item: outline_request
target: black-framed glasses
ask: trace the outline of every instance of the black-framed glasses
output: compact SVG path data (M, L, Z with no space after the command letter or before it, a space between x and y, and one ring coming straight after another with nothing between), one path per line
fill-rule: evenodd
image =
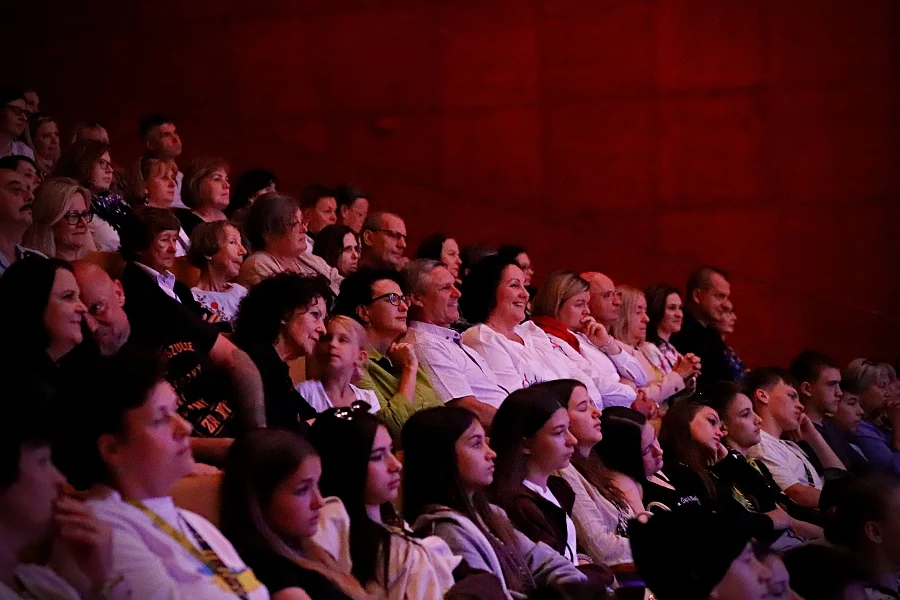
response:
M85 223L89 223L93 220L94 214L90 209L83 212L71 211L64 214L62 218L64 220L71 225L77 225L82 218Z
M347 421L352 421L357 418L362 414L369 412L370 406L365 402L360 400L356 400L348 407L342 407L334 409L333 414L334 417L340 420Z
M383 233L390 237L396 241L400 241L407 242L407 235L393 230L387 229L378 228L376 229L371 229L370 231Z
M29 120L32 118L33 114L32 112L26 109L13 105L8 104L3 107L9 109L15 117L25 116Z
M408 296L395 293L388 293L374 298L370 300L367 304L372 304L379 300L385 299L394 306L399 307L401 303L409 306L410 302Z

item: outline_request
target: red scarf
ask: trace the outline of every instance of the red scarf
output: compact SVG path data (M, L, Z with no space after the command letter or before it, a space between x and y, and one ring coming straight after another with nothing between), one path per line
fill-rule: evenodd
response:
M578 338L571 332L567 326L560 321L552 317L546 316L541 316L531 319L535 324L549 335L559 338L567 343L580 353L580 346Z

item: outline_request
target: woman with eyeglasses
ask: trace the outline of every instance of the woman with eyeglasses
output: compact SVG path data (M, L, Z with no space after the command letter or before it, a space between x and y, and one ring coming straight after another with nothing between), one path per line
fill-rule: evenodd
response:
M50 177L36 191L33 206L33 223L24 235L23 244L27 247L38 251L47 256L60 258L69 261L81 259L96 248L89 226L94 216L90 208L90 192L73 179L61 177Z
M22 155L34 160L34 155L32 149L20 139L25 131L32 114L28 106L23 90L4 88L0 90L0 157Z
M322 465L322 494L339 498L346 509L349 520L349 529L343 529L342 545L347 551L353 575L374 595L384 594L389 600L425 600L441 598L454 583L453 571L460 563L443 540L434 537L412 538L394 507L401 485L401 464L392 452L392 439L385 425L375 416L368 412L368 406L359 401L350 407L330 409L319 415L311 428L309 438L320 454Z
M900 475L900 402L893 400L890 382L890 375L883 365L859 358L850 362L841 376L857 392L863 412L863 419L857 427L855 441L874 470L888 471Z
M273 193L260 196L248 209L243 233L247 238L253 251L244 261L237 281L249 289L260 281L277 273L288 272L306 275L321 275L328 280L333 294L337 294L343 277L337 270L320 257L308 252L311 241L307 235L307 222L296 200L286 195Z
M366 349L368 357L364 374L357 385L361 388L374 391L381 406L380 415L394 439L399 438L401 428L413 413L428 407L442 405L425 370L419 365L416 355L411 345L400 341L406 332L409 301L402 289L403 280L396 271L386 270L364 269L352 274L343 281L333 313L353 318L364 327L366 335Z
M118 250L120 245L119 235L131 212L131 206L117 193L111 190L115 174L107 144L91 140L80 140L72 145L67 152L63 154L57 166L56 175L73 178L91 192L91 208L95 215L91 222L90 227L97 249L105 252Z

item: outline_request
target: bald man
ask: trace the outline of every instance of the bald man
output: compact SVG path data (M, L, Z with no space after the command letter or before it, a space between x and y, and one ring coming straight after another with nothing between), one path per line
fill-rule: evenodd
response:
M608 330L612 327L618 317L621 304L621 296L616 290L613 281L607 276L598 272L587 272L580 275L590 284L590 308L591 316Z
M398 215L387 212L377 212L372 214L367 218L363 227L361 238L362 244L359 268L387 269L397 271L401 270L409 261L404 255L407 244L407 236L405 223Z
M233 398L238 413L237 420L238 430L265 426L265 417L262 384L258 370L250 358L210 325L179 304L173 302L170 307L153 315L128 315L126 298L120 283L111 279L107 273L97 265L84 261L76 261L73 266L81 292L81 298L88 310L84 320L102 356L113 356L129 343L161 353L166 363L166 376L183 400L178 411L194 426L193 436L218 437L233 435L232 412L228 398ZM231 385L227 384L213 366L226 373Z

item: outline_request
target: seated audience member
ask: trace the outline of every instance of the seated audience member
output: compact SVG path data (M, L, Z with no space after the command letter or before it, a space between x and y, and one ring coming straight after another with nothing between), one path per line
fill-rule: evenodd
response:
M780 537L791 525L790 517L784 510L776 506L765 512L758 511L751 505L743 503L734 496L731 484L718 477L712 467L728 456L728 451L722 443L725 433L718 415L714 409L687 398L673 405L662 419L659 437L665 458L664 469L666 476L680 495L697 497L701 507L726 515L751 533L758 542L768 545Z
M698 388L702 389L705 382L728 381L735 381L735 374L726 358L727 348L716 325L729 302L731 288L727 276L724 272L712 267L701 267L693 272L688 279L686 289L684 321L680 331L670 337L671 343L683 354L691 353L700 358L703 369L697 380Z
M428 259L440 261L449 270L457 284L461 284L461 278L460 267L462 263L460 255L459 247L455 239L451 238L439 233L428 236L422 241L417 250L416 255L416 259Z
M604 406L618 405L631 406L637 398L635 387L622 383L617 369L643 375L643 369L638 362L630 353L623 351L618 342L609 335L605 327L594 320L590 313L590 287L587 281L571 271L556 271L549 276L534 298L533 307L533 322L547 334L554 348L561 352L582 371L590 376L603 398Z
M269 597L265 587L260 584L229 542L214 525L198 515L176 507L171 496L175 483L193 472L194 464L190 441L191 425L178 415L178 395L163 378L161 366L151 357L127 352L117 356L96 373L90 370L86 374L84 394L73 396L72 425L66 431L63 446L70 460L66 474L76 489L87 491L89 509L112 528L112 571L122 576L131 589L135 600L158 598L185 598L232 599L236 596L262 600ZM76 556L75 552L56 552L63 562Z
M317 414L295 389L290 377L289 363L297 358L311 355L320 336L325 333L324 320L327 314L325 299L329 291L323 279L318 277L307 277L292 273L283 273L264 280L252 288L242 302L235 323L234 342L249 355L259 370L262 380L265 399L266 422L268 426L297 430L305 430L305 422Z
M602 397L590 377L554 348L546 334L533 321L525 321L525 308L529 298L523 283L524 277L521 269L513 262L497 255L487 257L474 266L464 281L460 303L466 320L477 324L465 331L460 339L464 344L482 356L495 375L499 384L510 392L540 381L573 378L582 382L588 389L592 399L598 407L602 407Z
M714 323L714 328L719 331L725 346L725 360L733 376L733 382L742 383L748 369L736 352L727 342L726 337L734 333L737 317L732 305L729 301L724 305L720 316Z
M732 382L717 382L707 387L703 394L704 403L716 411L726 432L724 440L729 454L712 466L712 473L723 483L731 486L731 492L737 500L749 510L769 515L776 524L783 521L782 510L787 511L791 530L799 536L808 539L823 537L821 528L805 520L816 521L820 518L815 512L797 505L779 488L765 464L749 456L751 449L760 443L762 419L754 412L751 400Z
M531 260L526 252L524 247L516 245L506 245L500 247L497 251L498 255L515 263L522 271L524 275L523 285L528 289L532 297L535 289L532 285L532 280L534 273Z
M471 244L461 249L460 254L461 263L460 268L460 280L464 279L468 274L473 266L479 262L484 258L488 256L497 254L497 250L490 246L483 244Z
M85 120L77 123L72 130L71 145L82 142L91 141L109 145L110 141L106 126L101 121L91 120Z
M372 595L383 594L390 600L441 598L454 583L453 570L460 562L442 539L434 537L414 539L405 531L405 525L392 504L397 501L401 482L401 464L391 451L392 439L387 429L377 417L368 413L367 406L361 404L346 408L330 409L317 418L310 431L309 439L318 450L322 465L321 491L324 495L337 497L343 504L349 517L349 530L344 528L341 545L349 550L350 567L354 576Z
M857 437L858 430L863 420L865 412L860 402L860 394L855 381L842 378L841 385L842 393L839 400L837 409L830 419L841 433L846 443L849 461L848 469L855 474L862 474L869 471L870 467L868 460L858 444Z
M317 184L312 184L302 189L300 203L301 209L308 220L308 229L307 234L310 239L314 239L323 228L337 223L337 209L335 195L335 191L328 187ZM307 252L311 252L313 244L308 244Z
M406 227L404 221L396 214L385 212L376 212L366 218L361 235L361 255L359 263L360 268L388 269L398 271L404 267L408 261L404 254L407 243Z
M309 378L297 384L296 388L301 395L318 413L334 407L348 407L358 401L364 402L372 413L376 413L382 408L374 391L361 389L354 385L364 374L368 357L365 347L367 342L365 329L355 320L345 315L335 315L329 319L326 325L326 333L320 337L316 345L312 361L307 361L307 371Z
M187 208L177 210L177 215L186 234L190 236L197 225L203 222L227 220L225 212L230 202L229 166L222 158L200 157L190 162L185 172L181 199Z
M140 133L151 156L160 161L169 163L174 166L176 187L171 205L172 208L186 208L182 201L181 196L183 180L183 174L179 172L175 162L182 153L182 142L174 122L167 116L160 114L153 114L142 119L140 123Z
M458 301L460 294L454 283L454 277L448 268L434 259L415 259L405 268L406 284L410 299L409 314L409 329L404 340L412 346L420 363L428 375L440 400L445 403L457 404L474 412L485 427L489 427L494 414L509 392L500 385L492 370L481 356L461 343L460 334L449 327L459 319Z
M24 177L12 169L0 166L0 276L13 264L28 255L42 255L26 248L22 245L23 237L33 222L33 196L29 185Z
M769 583L772 574L768 567L757 559L754 553L752 534L724 515L701 510L689 509L654 515L646 521L633 520L628 528L635 565L649 590L657 600L771 600Z
M338 216L338 223L349 227L359 236L363 229L369 210L369 202L367 197L362 191L350 184L345 184L336 188L335 192Z
M309 597L324 600L367 600L368 596L346 568L342 567L336 558L316 542L316 535L329 535L331 531L319 525L346 518L343 506L336 498L323 498L319 488L322 466L317 452L307 440L294 432L272 429L264 429L251 432L236 442L229 451L221 492L221 513L222 531L272 595L273 600L289 600Z
M686 503L697 503L697 498L688 499L680 497L662 472L663 454L654 428L643 414L633 409L622 407L612 407L602 411L601 420L603 438L595 447L595 451L612 475L611 483L620 491L634 514L638 515L657 507L668 510Z
M73 179L56 177L50 177L36 191L32 207L33 221L23 238L24 245L45 255L71 261L83 258L91 251L96 249L89 227L94 215L90 208L90 192Z
M32 114L27 105L23 90L5 88L0 91L0 157L22 155L34 160L34 153L27 143L20 140L27 127Z
M570 432L568 411L541 388L533 386L512 393L499 408L490 430L491 444L496 454L494 479L489 489L491 500L505 510L512 524L533 541L545 543L572 562L578 565L576 528L571 516L575 499L574 492L566 480L553 473L569 466L577 440Z
M193 297L208 314L216 316L219 323L226 324L223 329L227 332L231 331L240 304L248 289L235 282L246 254L239 231L226 221L215 221L208 223L202 223L195 228L191 239L188 257L191 263L200 270L200 276L196 284L191 290Z
M527 389L546 395L567 410L569 418L569 432L575 437L576 441L570 465L558 470L558 475L566 481L574 492L574 502L571 517L576 529L578 550L596 564L616 565L631 562L631 554L626 532L627 521L634 515L623 494L613 482L613 475L594 452L594 448L602 439L600 412L592 403L583 385L574 380L558 380L537 384Z
M413 415L402 430L402 444L404 453L403 514L419 535L435 535L446 541L454 554L463 558L469 568L490 573L499 579L508 600L521 600L537 588L556 583L573 583L585 581L585 577L571 562L542 542L534 542L511 526L504 512L487 500L486 489L493 483L495 454L488 445L484 429L473 413L458 406L425 410Z
M172 208L177 189L176 184L177 167L173 161L158 159L146 154L138 163L134 177L131 203L135 206L145 205L157 208L166 209ZM190 244L190 240L183 228L179 228L178 243L176 250L176 257L185 256Z
M344 280L333 313L351 317L363 325L366 331L366 348L368 355L365 373L359 383L360 388L374 390L381 406L380 415L395 439L399 436L401 428L413 413L427 407L442 405L426 372L421 368L412 345L398 341L407 331L407 316L409 301L403 292L399 273L389 270L361 269Z
M226 214L234 224L243 223L243 219L235 216L239 214L246 216L246 210L262 195L277 192L278 180L275 174L267 169L255 168L240 173L232 187L231 198Z
M23 175L29 187L29 191L34 192L42 181L42 179L36 165L33 160L25 156L16 155L0 158L0 168L7 168L13 170L22 175Z
M80 501L62 493L66 480L51 461L51 441L55 434L49 414L42 409L41 398L26 391L13 391L5 384L6 402L4 418L0 423L0 530L0 598L29 598L39 600L79 600L82 596L71 584L45 566L19 562L19 556L51 536L54 542L70 549L78 567L88 579L89 597L109 600L131 598L131 591L112 570L112 542L105 525Z
M194 428L192 444L198 457L206 461L221 462L230 440L220 438L245 430L266 425L262 385L259 372L249 357L215 329L176 303L167 301L160 302L156 293L127 301L121 285L95 264L79 261L74 264L76 278L81 290L81 297L87 308L85 321L100 355L113 357L128 346L156 353L164 360L167 380L174 386L180 398L179 414L190 422Z
M107 144L90 140L83 140L72 145L61 157L54 175L75 179L91 192L91 209L96 214L90 225L91 232L98 250L106 252L118 250L120 245L119 236L122 228L131 212L131 207L120 195L110 190L113 182L114 170Z
M855 472L853 460L855 454L850 447L847 437L830 417L838 412L842 394L841 385L841 372L832 358L820 352L814 351L804 351L795 358L789 369L797 384L797 389L805 413L816 428L841 461L851 472Z
M900 578L900 537L896 533L900 527L900 479L889 473L874 473L851 480L837 501L833 515L825 531L827 540L838 547L844 548L856 556L865 569L865 598L869 600L885 600L897 598Z
M642 352L655 368L664 373L670 373L682 355L670 342L671 336L681 330L683 319L682 302L679 291L671 286L663 284L655 284L647 288L644 293L647 306L646 312L648 317L646 339L648 343L641 346Z
M617 291L621 293L622 304L618 319L609 331L622 345L623 349L634 357L641 365L648 378L647 385L642 388L649 399L660 404L685 389L688 381L694 379L700 371L699 359L694 355L684 355L676 363L671 371L666 373L656 368L647 358L643 349L648 343L646 339L648 318L646 312L646 300L642 292L629 286L618 286ZM652 353L659 353L654 347Z
M294 198L278 194L266 194L256 200L248 212L244 231L254 251L244 260L238 280L243 285L249 288L265 278L281 272L288 272L306 275L320 275L328 279L332 292L337 295L343 277L322 258L306 252L310 240L307 236L307 222Z
M38 114L33 116L29 123L29 130L34 149L34 159L42 179L53 174L61 153L60 137L58 123L55 118L49 115Z
M358 236L350 228L344 225L335 224L324 227L318 234L313 249L313 254L324 259L327 264L336 269L341 276L345 277L358 270L360 251Z
M891 401L890 378L884 367L864 359L856 359L851 361L844 371L843 378L848 381L857 392L864 415L857 429L855 441L873 469L889 471L900 475L900 405Z
M865 584L867 577L866 571L857 557L844 548L821 544L807 544L790 550L784 554L783 561L789 575L791 591L805 599L828 600L866 600Z
M818 507L819 499L824 482L806 454L793 440L781 439L784 433L794 432L811 446L824 468L844 469L843 465L802 410L802 406L791 374L777 367L765 367L751 371L745 381L745 390L753 403L754 409L761 419L761 442L750 451L750 457L763 461L778 485L797 504L810 508Z

